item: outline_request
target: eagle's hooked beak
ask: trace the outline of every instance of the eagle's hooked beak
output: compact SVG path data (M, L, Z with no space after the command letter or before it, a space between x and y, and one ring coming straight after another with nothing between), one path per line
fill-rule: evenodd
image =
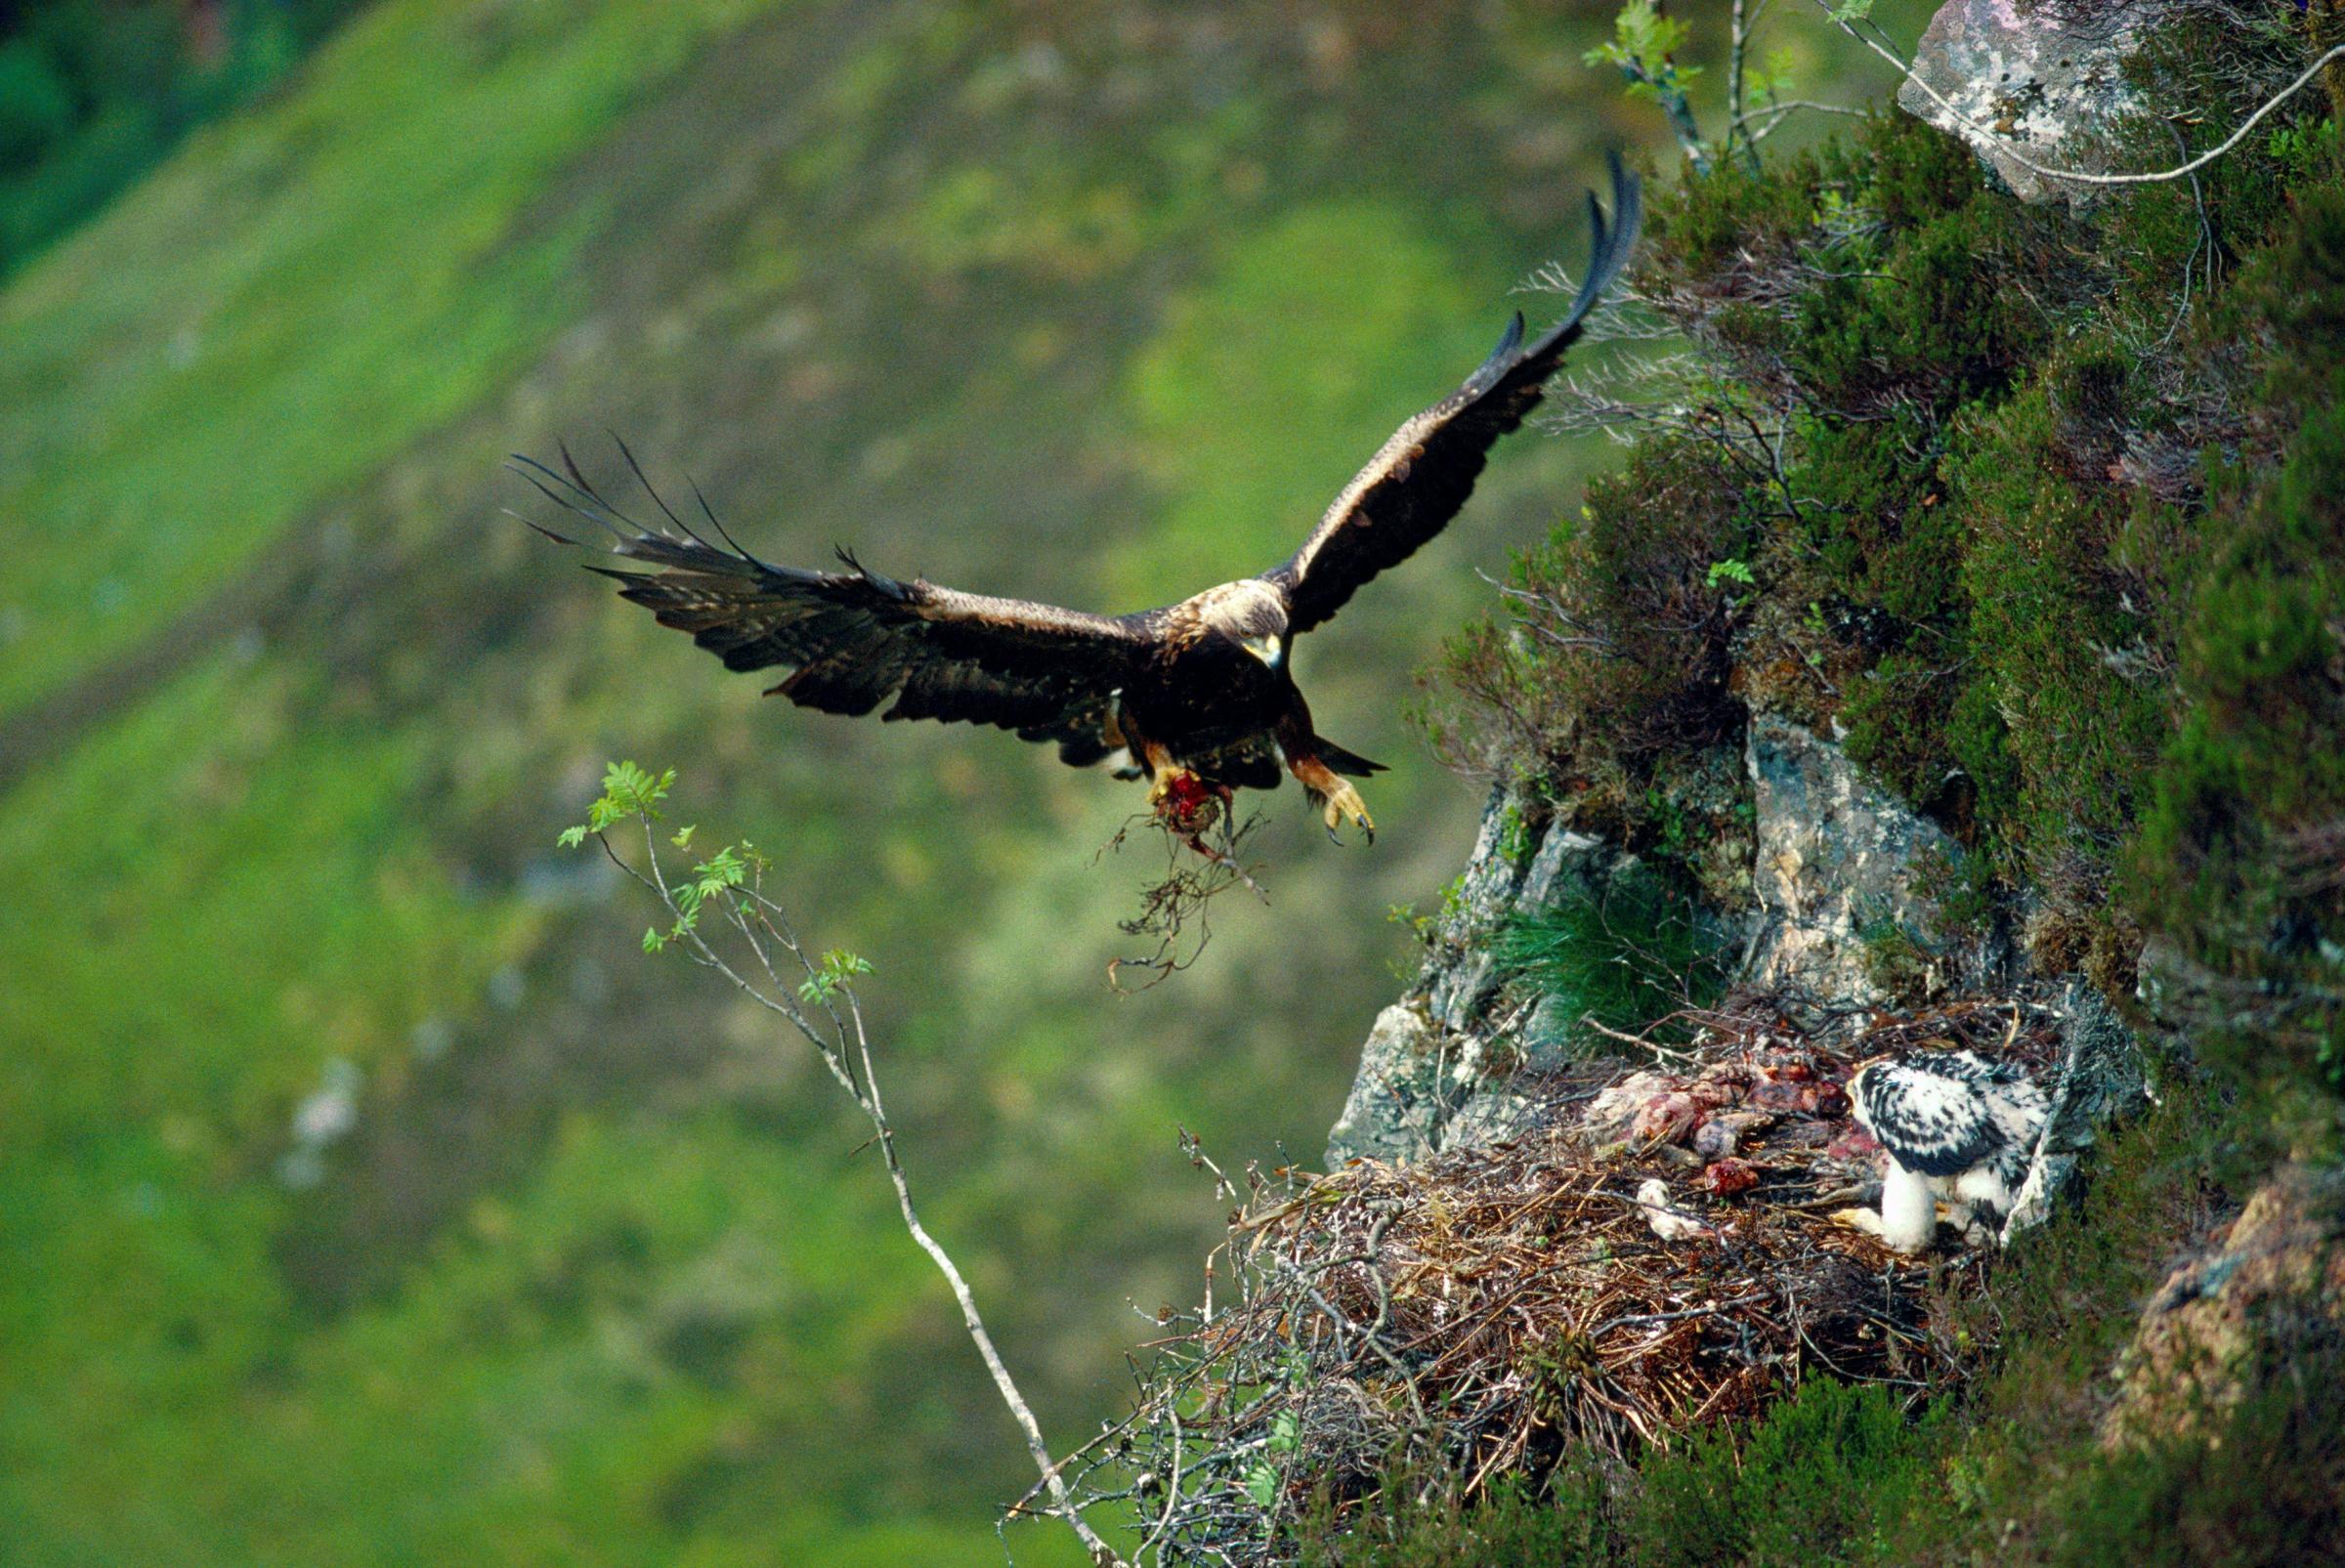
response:
M1266 665L1275 669L1282 663L1284 653L1284 640L1278 634L1246 636L1239 641L1244 649Z

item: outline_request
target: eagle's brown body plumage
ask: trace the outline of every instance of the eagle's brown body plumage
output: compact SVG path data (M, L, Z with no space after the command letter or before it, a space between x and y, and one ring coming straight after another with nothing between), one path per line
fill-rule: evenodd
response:
M843 572L817 572L769 564L739 548L702 506L718 545L661 504L667 527L641 527L612 508L565 456L565 473L516 459L548 498L612 530L616 554L658 571L603 571L622 583L621 593L741 670L788 668L773 692L819 710L859 716L888 703L881 717L984 723L1056 745L1063 760L1082 767L1107 760L1165 786L1185 773L1215 789L1276 786L1283 766L1324 806L1331 829L1344 818L1372 826L1356 790L1343 780L1379 767L1318 737L1288 663L1293 639L1330 618L1363 583L1405 558L1440 530L1464 504L1497 438L1517 428L1625 260L1640 224L1640 187L1613 161L1613 225L1591 200L1592 265L1568 316L1526 348L1517 315L1494 353L1454 394L1406 422L1343 490L1295 556L1269 572L1218 585L1167 608L1114 617L884 577L842 553Z

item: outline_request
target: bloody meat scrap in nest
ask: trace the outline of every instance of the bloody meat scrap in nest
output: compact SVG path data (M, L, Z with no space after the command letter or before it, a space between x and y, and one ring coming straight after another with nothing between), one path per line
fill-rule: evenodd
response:
M1784 1147L1819 1147L1833 1134L1820 1123L1842 1120L1848 1113L1846 1090L1805 1052L1768 1050L1757 1060L1714 1061L1689 1074L1644 1070L1632 1073L1605 1088L1588 1106L1581 1120L1582 1135L1595 1142L1663 1143L1685 1145L1708 1161L1745 1153L1761 1136Z
M1735 1158L1724 1158L1711 1163L1702 1173L1702 1183L1714 1196L1725 1197L1745 1191L1757 1185L1759 1178L1756 1168L1746 1161Z

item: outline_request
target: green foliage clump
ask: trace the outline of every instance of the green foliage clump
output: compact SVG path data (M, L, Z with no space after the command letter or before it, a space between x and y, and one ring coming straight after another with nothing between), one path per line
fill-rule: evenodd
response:
M1719 1428L1670 1452L1653 1454L1633 1471L1578 1454L1559 1464L1539 1491L1510 1480L1469 1499L1453 1478L1396 1473L1354 1518L1341 1522L1325 1502L1300 1524L1298 1561L1304 1568L1707 1568L1721 1563L1801 1568L1819 1563L1897 1560L1893 1545L1898 1521L1938 1486L1934 1460L1947 1422L1944 1406L1931 1406L1914 1420L1889 1389L1815 1377L1745 1429Z
M1298 1524L1296 1549L1297 1568L1490 1568L1517 1564L1556 1568L1597 1568L1623 1560L1609 1476L1599 1464L1574 1459L1557 1467L1541 1490L1506 1477L1478 1496L1469 1497L1455 1477L1397 1471L1354 1517L1341 1521L1324 1497Z
M1741 712L1727 696L1729 602L1742 584L1717 565L1740 560L1749 535L1735 474L1689 444L1654 444L1635 452L1623 473L1592 483L1579 518L1559 525L1545 544L1516 557L1510 580L1508 614L1473 624L1450 640L1443 656L1455 700L1430 716L1435 738L1456 759L1503 768L1552 793L1565 789L1632 830L1650 826L1647 785L1675 758L1687 757L1737 730Z
M2220 475L2199 530L2202 566L2181 602L2177 684L2185 708L2152 781L2153 796L2128 862L2130 889L2144 917L2224 980L2290 988L2309 1004L2277 1028L2212 1028L2208 1041L2242 1066L2269 1052L2345 1090L2345 185L2333 179L2302 195L2287 233L2250 264L2227 297L2225 315L2236 333L2261 348L2259 435L2271 461Z
M1730 956L1718 937L1698 920L1694 903L1649 869L1626 866L1598 889L1575 884L1545 910L1513 915L1490 940L1501 969L1538 994L1557 999L1569 1019L1592 1018L1608 1029L1638 1035L1679 1009L1709 1004L1723 988Z
M1790 1568L1825 1561L1865 1560L1883 1555L1901 1513L1923 1498L1936 1481L1930 1460L1945 1407L1933 1405L1915 1421L1889 1388L1813 1377L1741 1434L1724 1428L1695 1438L1679 1450L1656 1456L1641 1467L1639 1492L1628 1511L1632 1561L1660 1568L1694 1568L1728 1562Z
M1947 744L1975 762L1981 809L2010 851L2045 881L2066 861L2107 862L2138 811L2145 779L2167 726L2144 608L2113 557L2128 520L2128 498L2086 464L2114 461L2118 372L2103 358L2053 363L2028 389L1958 435L1947 464L1957 503L1948 509L1967 539L1960 570L1975 663L1961 685L1970 708L1948 724ZM1991 724L1992 747L1980 730Z
M1483 740L1486 765L1528 779L1565 815L1659 849L1662 824L1640 787L1736 727L1739 704L1775 709L1843 736L1849 756L1947 826L2003 886L2039 892L2060 955L2116 995L2130 992L2146 935L2169 937L2195 964L2247 1077L2277 1071L2345 1084L2345 172L2336 126L2307 97L2194 180L2119 189L2083 212L2017 203L1959 142L1906 116L1888 116L1769 169L1736 160L1655 194L1640 285L1698 347L1616 489L1594 488L1586 523L1518 562L1512 623L1473 631L1451 646L1448 671ZM2144 100L2160 106L2108 136L2110 162L2151 168L2211 144L2303 62L2305 34L2288 20L2207 14L2161 31L2130 68ZM1683 564L1689 539L1710 547L1695 576Z

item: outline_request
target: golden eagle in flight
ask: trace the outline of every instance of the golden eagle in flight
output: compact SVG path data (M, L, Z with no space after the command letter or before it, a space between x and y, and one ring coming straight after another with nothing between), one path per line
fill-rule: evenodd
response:
M1277 787L1281 766L1300 780L1332 831L1346 818L1374 836L1365 803L1347 781L1381 767L1320 737L1290 670L1293 640L1332 617L1362 585L1434 537L1464 506L1496 440L1519 426L1629 254L1641 224L1641 184L1613 158L1611 225L1591 193L1592 260L1565 318L1526 345L1518 312L1489 358L1451 395L1404 423L1341 493L1293 558L1266 572L1210 588L1172 607L1114 616L887 578L841 550L842 572L772 565L740 548L702 502L720 547L659 502L668 526L639 526L602 498L564 452L564 474L518 456L523 472L549 499L611 530L615 554L658 571L600 571L623 583L621 593L739 670L788 669L772 692L822 711L860 716L889 702L882 718L982 723L1055 745L1066 763L1086 767L1113 758L1121 777L1149 777L1159 809L1188 793Z

